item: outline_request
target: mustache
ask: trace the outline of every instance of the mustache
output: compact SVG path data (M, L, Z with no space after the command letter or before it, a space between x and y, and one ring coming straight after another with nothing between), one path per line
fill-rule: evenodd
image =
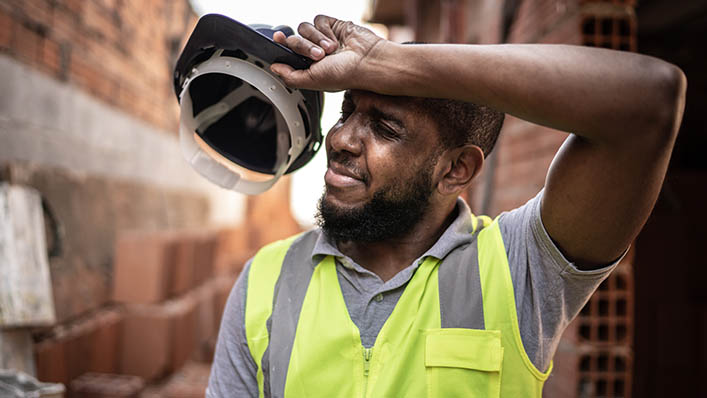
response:
M328 166L333 162L345 168L367 185L370 179L368 173L367 173L355 163L355 161L352 156L344 152L340 151L328 153L328 160L327 164Z

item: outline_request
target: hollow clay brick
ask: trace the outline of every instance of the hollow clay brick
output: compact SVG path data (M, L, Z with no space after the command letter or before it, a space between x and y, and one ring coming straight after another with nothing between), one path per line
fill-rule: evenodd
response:
M164 375L177 369L193 355L196 348L196 338L198 322L197 313L197 301L193 292L159 304L131 305L126 307L124 324L121 344L120 373L139 376L148 381L153 381Z
M119 310L109 308L97 312L73 322L57 327L52 336L35 345L35 358L37 369L37 376L40 381L67 383L87 372L116 372L122 319L122 314Z
M173 236L174 257L174 261L169 273L169 290L172 297L181 295L187 292L196 286L196 275L195 265L196 243L192 234L183 232L175 232Z
M235 277L223 276L214 279L215 288L214 305L214 312L215 316L214 318L216 331L219 331L222 315L224 310L230 293L235 281Z
M167 234L139 232L121 233L116 242L113 281L113 299L119 302L144 304L160 302L167 298L171 266L174 262L174 254L171 237Z
M203 283L213 275L214 261L218 242L216 233L209 231L196 233L194 236L195 242L195 272L196 284L199 285Z
M215 308L214 304L216 284L211 280L205 283L193 293L197 301L197 309L196 346L195 359L203 361L211 361L213 357L212 351L209 347L210 340L216 335Z
M171 301L167 305L171 314L171 352L169 369L172 371L179 369L194 353L196 349L197 328L196 297L192 294L188 294L176 300Z
M120 373L138 376L147 381L153 380L162 376L166 373L170 359L170 355L172 319L172 314L165 305L133 305L126 308L125 319L123 325L120 358Z

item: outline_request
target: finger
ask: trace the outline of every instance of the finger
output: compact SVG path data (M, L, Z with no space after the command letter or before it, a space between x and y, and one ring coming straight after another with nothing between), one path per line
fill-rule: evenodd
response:
M330 41L331 45L329 46L323 45L322 47L326 50L328 54L334 51L338 48L338 38L332 29L332 25L337 21L335 18L319 14L314 19L314 26L327 37Z
M276 63L271 65L271 71L280 77L288 87L297 88L317 89L309 69L297 70L286 64Z
M298 33L304 38L305 38L311 42L317 44L326 51L327 55L328 54L334 51L336 47L334 45L331 39L327 37L324 33L320 31L313 25L311 23L303 22L298 27Z
M299 36L292 35L286 38L286 44L288 48L297 53L301 55L306 56L316 61L322 59L325 55L324 50L307 39Z
M286 40L286 36L283 32L277 31L276 31L273 36L273 41L278 42L276 43L280 44L284 46L287 46Z

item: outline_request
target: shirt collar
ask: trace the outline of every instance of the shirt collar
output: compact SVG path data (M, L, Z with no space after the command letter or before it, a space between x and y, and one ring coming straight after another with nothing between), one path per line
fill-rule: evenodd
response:
M447 256L451 251L460 246L471 242L474 237L473 231L472 214L466 202L462 199L458 197L456 205L457 217L449 226L433 246L428 249L414 264L420 264L423 259L430 256L441 259ZM353 260L341 253L336 246L323 231L319 228L319 234L312 253L312 257L332 255L344 266L348 268L355 268Z

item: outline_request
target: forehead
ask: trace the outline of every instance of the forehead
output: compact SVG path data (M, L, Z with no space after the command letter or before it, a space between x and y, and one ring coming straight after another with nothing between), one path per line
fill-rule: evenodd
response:
M435 129L435 124L429 114L419 105L419 98L399 96L389 96L361 90L347 90L345 93L345 101L350 101L354 103L359 111L383 118L387 117L395 120L401 123L405 129L424 132L428 132Z

